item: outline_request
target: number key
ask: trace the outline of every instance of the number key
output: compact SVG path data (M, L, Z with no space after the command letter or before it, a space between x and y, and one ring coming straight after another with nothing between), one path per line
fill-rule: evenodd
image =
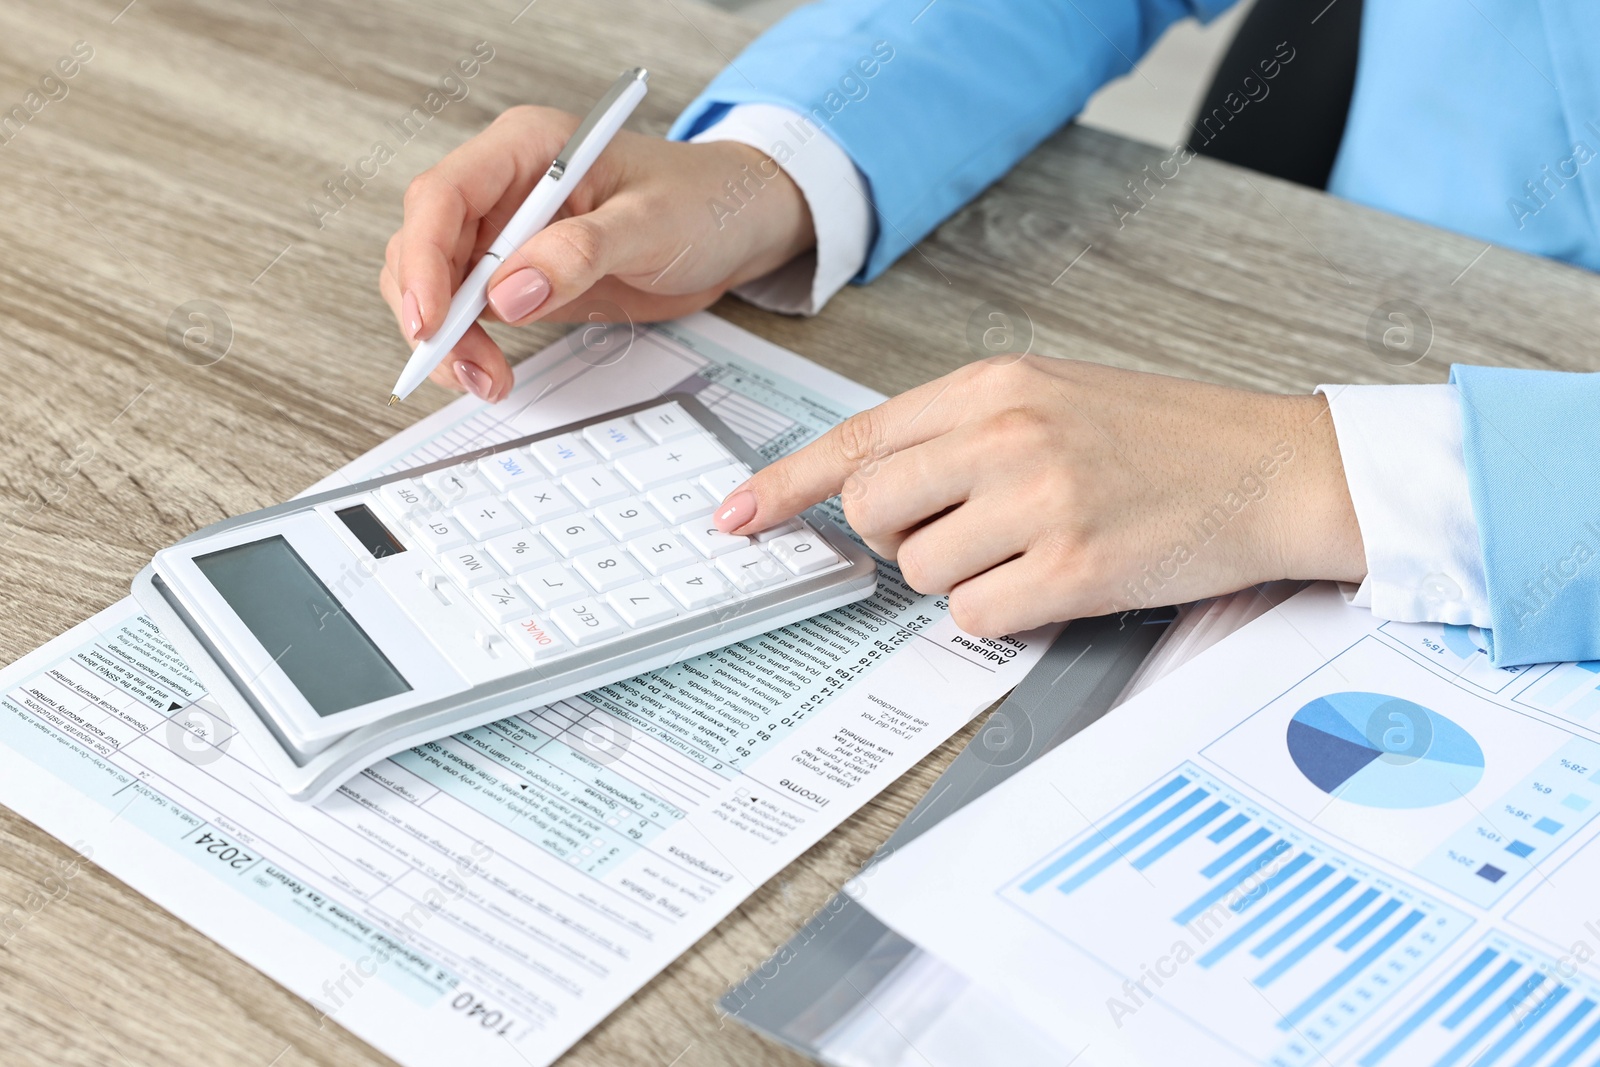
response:
M651 490L646 496L651 505L671 524L677 525L710 513L715 503L700 487L690 481L681 481Z
M596 591L603 592L637 581L644 577L643 573L621 546L612 546L581 553L572 560L572 569L579 573Z
M541 534L565 557L570 558L582 552L610 544L611 539L599 525L589 518L579 515L547 522L539 528Z
M628 543L628 550L653 575L658 576L678 567L699 561L701 557L687 547L676 536L666 533L643 536Z
M727 584L704 564L696 564L673 571L663 579L662 584L683 607L689 610L697 610L717 603L727 598L729 591Z
M596 509L595 515L611 534L619 540L626 541L660 527L662 523L653 511L639 498L628 497Z

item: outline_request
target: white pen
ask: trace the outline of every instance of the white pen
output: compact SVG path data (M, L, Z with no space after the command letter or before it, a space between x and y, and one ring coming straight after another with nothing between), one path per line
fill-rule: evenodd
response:
M544 175L462 283L452 299L444 320L432 336L417 345L397 380L389 400L391 405L409 395L445 358L485 309L489 279L503 262L535 234L547 226L578 183L644 97L649 73L642 67L624 72L573 133Z

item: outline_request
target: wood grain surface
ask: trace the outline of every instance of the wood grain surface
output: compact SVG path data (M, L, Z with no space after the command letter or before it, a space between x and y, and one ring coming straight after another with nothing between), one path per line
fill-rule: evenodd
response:
M398 409L383 404L404 350L374 284L408 178L517 102L584 110L624 66L648 65L652 89L631 126L658 133L754 31L745 23L690 0L341 0L7 0L0 21L0 114L24 103L80 40L93 54L27 122L0 135L0 443L1 659L9 662L127 593L129 580L157 549L206 523L284 499L449 399L431 386ZM1069 127L868 286L842 292L817 319L779 318L730 299L714 309L738 324L887 393L901 390L975 358L968 321L1006 300L1032 350L1279 391L1305 391L1323 381L1437 381L1452 360L1591 370L1597 278L1200 159L1185 164L1120 225L1111 204L1171 152ZM389 1061L254 970L91 865L0 952L0 1061L7 1064L356 1065ZM968 729L784 871L574 1049L566 1064L781 1065L800 1060L715 1017L713 998L785 940L883 840L970 733ZM307 206L369 153L479 41L494 57L372 177L320 218ZM0 812L0 906L18 904L71 852L10 812ZM1394 300L1424 310L1431 342L1400 358L1367 340L1375 310ZM213 364L169 341L169 323L190 326L194 300L214 313ZM498 334L516 356L535 352L559 332L545 327Z

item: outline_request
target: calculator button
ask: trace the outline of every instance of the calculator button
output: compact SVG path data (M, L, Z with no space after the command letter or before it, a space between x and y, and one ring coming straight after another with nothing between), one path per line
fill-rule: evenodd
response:
M562 483L584 507L592 508L629 494L631 488L613 472L602 467L594 467L563 476Z
M418 517L411 522L410 528L413 535L421 546L434 555L470 542L471 538L455 519L446 514L432 518Z
M638 489L646 489L686 478L727 464L727 455L705 435L696 434L625 456L616 462L616 469Z
M586 598L579 602L566 605L552 612L558 628L576 645L590 644L624 633L623 626L615 614L596 598Z
M621 546L609 546L580 554L571 560L571 567L597 591L602 592L640 580L645 576L638 566Z
M611 534L619 540L625 541L658 528L662 525L660 518L641 498L627 497L622 500L613 502L596 510L595 515Z
M441 506L419 481L411 479L405 479L381 485L376 491L376 495L383 509L392 517L404 525L429 517L440 511Z
M651 439L646 436L636 427L631 419L624 418L585 427L582 433L584 439L607 460L613 460L620 456L636 451L653 443Z
M701 557L688 547L678 538L669 533L658 533L641 537L629 542L627 550L653 575L658 576L678 567L700 562Z
M530 523L537 525L570 514L578 509L576 502L564 491L548 481L540 481L535 483L518 487L508 492L507 499Z
M613 591L608 595L607 600L621 618L632 628L650 625L675 616L679 613L678 608L668 597L648 582L641 582Z
M788 572L761 546L752 546L719 556L716 561L717 570L742 592L751 592L774 584L788 577Z
M523 524L521 517L515 513L511 507L491 498L484 498L456 508L452 516L475 540L482 541L522 528Z
M480 546L471 546L445 552L439 555L439 562L446 572L462 586L469 588L504 577L503 573Z
M797 532L804 528L801 522L796 519L790 519L773 527L759 532L753 535L755 542L764 543L785 535Z
M518 531L491 539L483 546L504 571L514 575L523 573L535 567L555 561L557 557L546 541L534 531Z
M699 425L677 404L668 404L634 414L634 421L654 442L661 443L697 430Z
M563 564L551 564L519 576L518 583L540 608L547 611L578 598L591 595L584 583Z
M750 472L740 465L729 465L708 472L700 476L699 483L715 501L720 502L729 494L750 478Z
M552 475L559 476L597 462L594 452L571 432L530 443L525 450Z
M482 585L473 590L473 595L485 612L498 623L505 623L526 615L532 610L532 604L513 581L505 580Z
M823 540L819 535L809 529L786 534L766 543L766 548L793 574L802 575L825 569L839 561L839 557Z
M745 536L725 533L704 521L696 523L687 523L680 527L679 531L686 540L705 557L710 558L729 552L744 548L751 545L751 539Z
M479 461L478 470L486 482L501 492L506 492L516 487L546 480L547 475L543 468L519 450L502 452L486 457Z
M457 466L430 472L421 476L422 483L446 506L453 507L479 496L490 495L489 485L473 471Z
M711 512L715 502L697 485L690 481L682 481L652 489L646 495L646 499L670 524L677 525Z
M697 610L720 602L729 595L729 588L726 582L704 564L697 564L670 572L662 581L662 585L687 610Z
M570 644L561 633L543 617L538 615L529 615L511 623L505 630L512 642L529 658L536 662L568 649Z
M579 515L546 523L539 528L540 533L565 557L569 558L590 549L609 545L611 540L604 530L592 519Z

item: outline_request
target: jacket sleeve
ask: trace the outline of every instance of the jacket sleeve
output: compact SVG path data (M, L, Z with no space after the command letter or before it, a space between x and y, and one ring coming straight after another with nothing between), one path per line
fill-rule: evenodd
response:
M826 0L800 8L757 39L722 72L678 119L668 136L684 140L712 124L734 104L765 103L788 107L806 118L774 155L802 151L805 141L821 132L843 147L864 177L878 227L860 280L873 279L931 229L1012 167L1038 143L1077 113L1100 85L1127 71L1173 21L1192 14L1210 20L1234 0Z
M1470 494L1479 534L1492 629L1488 635L1492 662L1497 665L1600 659L1600 374L1555 372L1457 365L1451 370L1462 404L1462 440Z

